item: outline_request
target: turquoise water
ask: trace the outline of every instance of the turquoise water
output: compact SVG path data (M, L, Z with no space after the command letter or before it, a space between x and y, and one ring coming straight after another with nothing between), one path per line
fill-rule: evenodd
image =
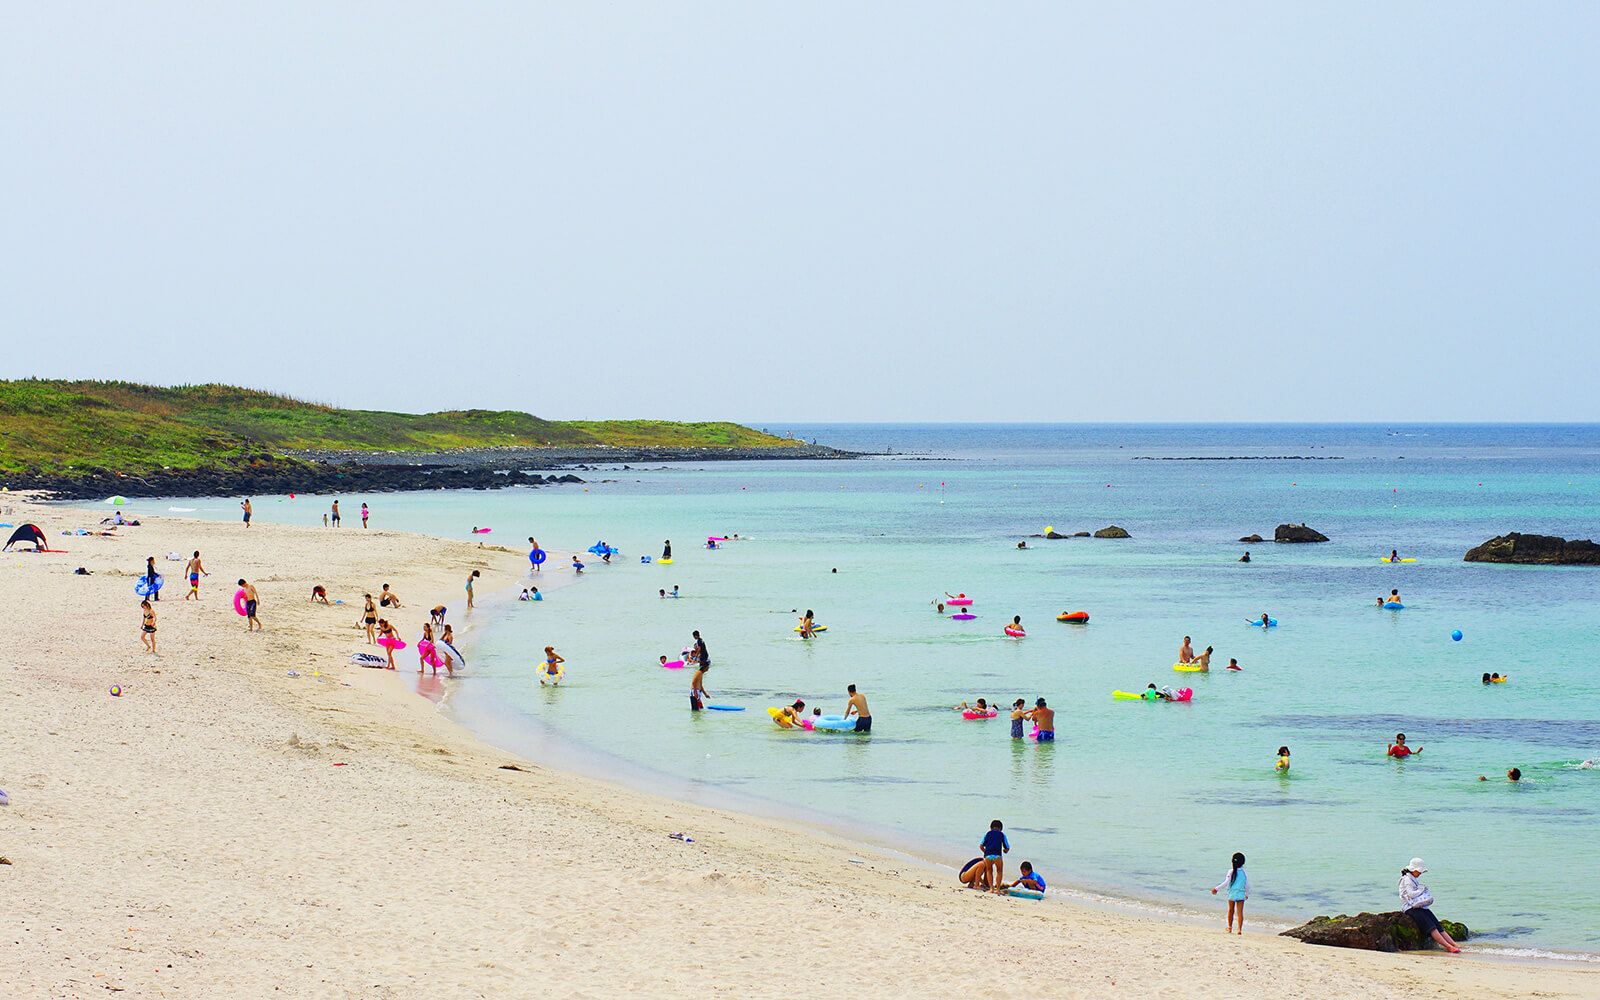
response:
M843 818L964 861L991 818L1005 819L1017 860L1089 888L1204 911L1233 850L1248 854L1254 912L1298 921L1317 913L1393 908L1399 866L1421 854L1442 915L1463 920L1492 945L1600 953L1600 877L1588 861L1600 800L1600 773L1574 766L1600 754L1594 663L1596 569L1500 567L1461 563L1466 548L1510 529L1590 538L1600 499L1600 427L831 427L777 428L844 447L893 448L895 457L836 463L737 463L582 473L589 486L493 493L350 496L347 510L368 499L383 526L463 536L472 524L492 525L504 545L534 533L547 548L581 550L602 537L624 553L538 605L513 604L469 637L472 672L451 688L450 709L503 744L540 758L584 758L587 767L698 798L760 800L788 813ZM763 709L795 699L841 712L847 683L857 683L874 710L871 737L778 731ZM1011 741L1006 720L964 721L948 707L981 696L1003 703L1044 696L1058 712L1055 745ZM688 674L656 668L660 653L674 659L697 627L712 650L711 700L747 707L743 713L688 712ZM1182 675L1170 669L1184 634L1245 670ZM1236 538L1302 520L1332 537L1318 546L1240 545ZM1189 705L1115 701L1109 693L1154 683L1195 686ZM1029 532L1093 530L1113 522L1131 531L1132 540L1017 541ZM560 689L540 688L534 677L542 646L554 645L569 661ZM266 500L257 517L314 523L325 504ZM976 621L939 617L928 602L945 590L974 596ZM1322 455L1319 461L1144 461L1141 456ZM796 612L811 608L830 631L807 643L793 633ZM1383 756L1397 729L1424 752L1402 763ZM1393 586L1407 602L1399 613L1370 606ZM746 537L713 552L700 547L709 532ZM1294 751L1289 777L1272 772L1280 743ZM672 538L675 563L640 565ZM999 634L1014 613L1029 630L1023 641ZM1054 622L1066 610L1089 611L1086 628ZM1268 632L1245 625L1265 610L1282 623ZM1377 561L1393 547L1419 562L1392 566ZM232 506L212 500L197 515L232 516ZM1486 671L1510 674L1510 684L1482 686ZM683 599L657 598L676 583Z

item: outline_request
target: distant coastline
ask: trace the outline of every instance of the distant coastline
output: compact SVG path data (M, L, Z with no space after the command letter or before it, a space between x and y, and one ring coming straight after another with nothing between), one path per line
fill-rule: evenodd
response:
M849 460L860 454L819 445L799 444L785 447L597 447L557 448L494 447L457 449L443 452L321 451L256 456L244 462L200 468L121 471L99 468L63 473L0 473L0 483L9 489L38 491L55 500L90 500L118 494L133 497L359 493L547 486L584 483L575 473L599 464L674 462L812 460Z

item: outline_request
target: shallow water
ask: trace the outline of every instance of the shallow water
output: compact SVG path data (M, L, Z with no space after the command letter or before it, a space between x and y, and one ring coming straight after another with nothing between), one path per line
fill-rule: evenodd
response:
M581 550L602 537L624 553L540 604L516 604L468 637L472 672L451 689L451 711L516 749L538 756L578 755L639 783L750 797L869 824L920 842L946 845L958 864L994 818L1005 819L1016 853L1058 879L1181 906L1205 907L1234 850L1248 854L1254 912L1299 920L1321 912L1392 908L1399 867L1414 854L1425 858L1440 912L1505 945L1600 952L1600 877L1587 862L1600 803L1600 773L1574 766L1600 753L1600 706L1593 697L1596 569L1502 567L1461 563L1466 548L1510 529L1590 538L1600 497L1600 427L822 427L792 428L799 437L902 454L850 462L736 463L583 473L588 487L479 493L349 496L346 509L368 500L382 526L465 537L471 525L494 525L493 542ZM796 698L838 713L852 681L868 696L875 719L871 737L779 731L763 710ZM948 707L981 696L1002 702L1045 696L1058 713L1055 745L1011 741L1006 720L964 721ZM658 669L659 654L676 659L698 627L715 664L706 681L713 698L748 711L689 713L686 672ZM1333 538L1323 546L1240 545L1237 537L1302 520ZM1183 635L1244 671L1181 675L1170 668ZM1114 701L1109 693L1154 683L1196 688L1188 705ZM316 523L324 501L257 499L258 519ZM1133 539L1016 542L1030 532L1092 530L1113 522ZM542 646L553 645L568 659L567 680L554 690L533 680ZM976 597L974 622L938 616L928 601L946 590ZM1319 461L1143 461L1140 456L1327 456ZM1383 754L1398 729L1424 752L1400 763ZM808 607L830 631L806 642L791 630ZM234 516L230 503L174 500L199 516ZM1371 606L1393 586L1408 606L1396 613ZM675 564L639 563L672 538ZM1272 770L1278 744L1293 748L1288 777ZM1087 627L1054 622L1063 610L1088 610ZM999 635L1012 615L1022 615L1026 640ZM1282 624L1264 632L1245 623L1266 610ZM1392 566L1377 560L1394 547L1419 562ZM706 551L708 532L748 538ZM1509 684L1482 686L1486 671L1510 674ZM656 597L677 583L682 599Z

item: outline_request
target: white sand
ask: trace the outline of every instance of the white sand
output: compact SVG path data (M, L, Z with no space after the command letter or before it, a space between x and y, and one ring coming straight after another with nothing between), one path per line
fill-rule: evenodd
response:
M355 623L361 591L388 581L409 605L394 618L409 644L433 603L449 603L453 622L471 627L461 587L470 568L482 569L479 595L513 585L527 567L523 553L391 532L159 520L109 538L59 537L62 527L88 527L107 511L30 507L5 494L11 521L35 520L68 553L0 559L0 633L12 661L0 711L0 783L13 803L0 811L0 888L5 898L0 994L13 997L387 997L754 997L802 995L969 997L1597 997L1600 972L1431 954L1387 955L1315 948L1265 934L1228 937L1217 926L1201 927L1073 905L998 898L958 889L952 876L807 829L683 804L522 763L479 743L414 693L415 651L396 654L405 675L348 666L348 653L368 648ZM169 582L159 605L158 656L142 649L133 581L151 554ZM198 548L210 570L201 604L183 601L182 565L163 556ZM248 635L230 600L241 575L260 588L265 632ZM345 606L311 605L308 592L319 581ZM560 614L559 593L539 613ZM541 588L570 576L552 569ZM692 845L666 836L690 830Z

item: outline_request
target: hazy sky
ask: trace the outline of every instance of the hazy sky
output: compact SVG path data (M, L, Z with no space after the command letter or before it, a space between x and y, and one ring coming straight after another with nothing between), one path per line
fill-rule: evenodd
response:
M243 383L343 405L388 409L519 408L546 416L780 420L1599 420L1600 4L766 3L71 3L7 4L0 54L0 374Z

